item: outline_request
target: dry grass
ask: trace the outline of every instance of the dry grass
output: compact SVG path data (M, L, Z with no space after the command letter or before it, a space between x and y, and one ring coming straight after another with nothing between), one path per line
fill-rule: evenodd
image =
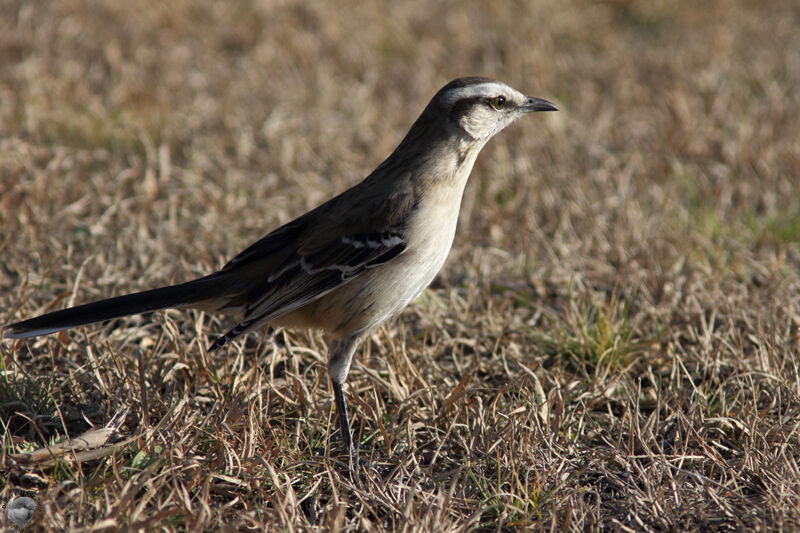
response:
M337 443L325 367L325 341L313 333L279 332L272 340L253 335L220 355L203 351L209 336L224 330L222 321L196 313L170 312L23 342L3 341L0 392L3 476L0 499L27 493L40 503L31 531L147 529L170 531L230 529L407 531L538 530L578 531L796 529L800 520L800 15L796 2L585 1L390 3L195 2L32 2L9 0L0 7L0 324L66 305L185 279L211 270L254 239L357 181L389 153L438 86L459 75L486 74L558 103L562 112L529 118L493 140L479 160L466 195L456 246L438 282L397 321L372 338L349 380L348 396L369 468L355 478L324 450ZM9 458L92 427L116 427L115 446L22 465Z

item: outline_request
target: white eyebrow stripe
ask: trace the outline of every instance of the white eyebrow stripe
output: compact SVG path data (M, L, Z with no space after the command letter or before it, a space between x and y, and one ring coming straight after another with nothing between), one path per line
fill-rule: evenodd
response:
M496 96L500 94L508 93L510 88L506 85L494 82L485 82L479 84L456 88L448 91L444 96L445 103L451 105L460 100L482 96Z

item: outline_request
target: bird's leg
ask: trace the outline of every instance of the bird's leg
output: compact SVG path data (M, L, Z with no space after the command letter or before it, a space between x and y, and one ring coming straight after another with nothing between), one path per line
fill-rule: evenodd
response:
M332 380L331 382L337 411L343 448L352 458L356 458L356 450L352 442L352 437L343 389L343 385Z
M341 434L341 438L344 450L353 460L353 465L357 460L357 447L353 444L343 387L350 367L355 350L360 342L360 338L356 336L349 336L330 343L329 350L329 356L328 371L331 381Z

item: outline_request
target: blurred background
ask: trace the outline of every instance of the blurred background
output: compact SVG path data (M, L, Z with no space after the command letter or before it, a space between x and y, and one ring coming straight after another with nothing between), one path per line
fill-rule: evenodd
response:
M0 44L0 130L2 137L3 229L21 251L17 261L64 254L76 241L30 250L30 239L85 228L88 237L113 232L121 257L141 257L140 272L176 257L215 265L262 233L360 180L391 151L434 92L451 78L484 74L559 104L563 111L517 124L481 157L467 196L460 240L530 255L540 268L567 269L569 274L651 260L664 269L675 260L677 246L720 246L730 252L744 239L772 250L798 238L798 79L800 75L799 8L795 2L739 2L621 1L601 2L486 2L382 3L206 2L3 2ZM687 232L697 232L698 242L686 243Z
M503 455L473 471L510 482L490 490L464 477L446 523L463 528L516 517L517 525L563 523L577 530L598 527L778 527L797 518L797 435L790 422L800 411L800 336L800 5L796 0L691 2L681 0L308 2L276 1L3 1L0 5L0 323L20 319L51 308L191 278L217 267L252 241L362 179L390 153L435 92L454 77L490 76L557 104L561 111L528 117L496 137L480 155L465 196L455 247L439 279L411 310L377 336L361 360L365 368L396 368L400 392L389 394L358 368L353 373L353 394L396 414L386 425L401 433L407 420L419 422L423 437L406 445L435 448L430 471L415 472L400 490L436 479L477 449ZM116 405L104 395L116 385L140 411L135 349L152 349L153 369L192 360L179 345L225 327L217 322L196 328L178 313L165 317L170 346L161 345L162 324L135 320L119 334L96 328L37 341L28 349L2 351L7 367L50 382L48 394L58 403L93 404L107 421ZM629 480L642 447L615 448L638 440L664 447L659 453L702 457L683 466L694 473L675 482L676 469ZM297 368L311 368L318 391L292 385L281 394L327 398L318 337L284 338L312 351L295 353ZM203 445L250 454L278 449L299 462L308 451L237 442L252 429L236 429ZM550 500L493 506L515 490L514 477L524 466ZM505 425L488 404L525 417L530 440L504 433L496 449L487 430ZM112 363L85 368L87 345L108 340ZM257 338L247 342L241 368L263 367ZM230 389L208 388L225 410L242 383L231 378ZM421 517L439 505L423 491L410 495ZM100 503L66 499L95 517L107 516ZM462 401L455 391L467 398L449 423L431 415ZM241 490L237 513L255 506L251 488ZM197 528L235 520L216 509ZM205 466L253 481L226 461ZM641 427L621 416L638 408L647 402ZM403 403L424 377L430 392ZM382 419L363 410L361 423L374 430ZM170 411L153 400L151 424ZM41 442L25 421L19 439ZM311 417L304 399L287 412ZM203 383L205 365L228 365L223 358L194 368ZM250 383L242 393L257 416ZM354 488L352 498L380 497ZM53 503L67 501L43 489ZM317 415L324 434L327 412ZM188 379L179 368L169 379ZM180 437L195 430L175 426ZM468 387L463 374L478 375Z

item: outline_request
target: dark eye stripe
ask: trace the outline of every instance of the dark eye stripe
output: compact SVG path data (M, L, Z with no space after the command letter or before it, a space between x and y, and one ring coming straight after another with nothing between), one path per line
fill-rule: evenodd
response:
M478 105L482 103L496 110L499 109L494 105L494 101L499 97L477 96L473 96L460 99L454 103L451 112L455 114L460 114L465 112L473 106ZM502 107L505 110L510 108L514 105L506 96L499 96L504 99L504 103Z

